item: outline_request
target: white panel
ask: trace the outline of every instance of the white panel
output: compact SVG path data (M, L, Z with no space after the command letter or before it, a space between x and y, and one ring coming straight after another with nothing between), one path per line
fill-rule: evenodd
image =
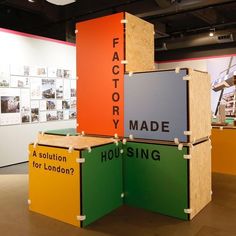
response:
M0 50L1 54L0 61L0 65L23 65L48 67L57 68L63 68L71 70L73 75L75 74L76 66L76 51L75 46L52 41L35 37L30 37L6 32L0 28ZM76 120L53 121L42 123L37 122L35 118L35 123L6 126L0 126L0 166L3 166L21 162L28 160L27 147L29 143L34 141L38 132L39 131L43 131L51 129L58 129L75 127ZM36 104L38 108L40 104Z

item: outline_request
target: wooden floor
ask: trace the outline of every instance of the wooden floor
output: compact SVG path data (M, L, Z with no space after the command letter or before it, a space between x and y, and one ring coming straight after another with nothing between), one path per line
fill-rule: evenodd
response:
M97 236L101 235L144 236L176 236L180 235L193 236L231 236L236 235L236 176L217 174L213 174L213 201L190 222L187 222L139 209L132 208L124 206L101 219L85 229L80 229L35 213L29 212L27 203L28 185L27 164L21 164L21 165L4 168L0 168L0 235L5 236L69 236Z

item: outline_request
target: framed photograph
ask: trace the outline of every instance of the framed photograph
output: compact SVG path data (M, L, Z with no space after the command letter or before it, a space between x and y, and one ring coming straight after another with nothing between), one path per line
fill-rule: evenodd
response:
M7 113L19 113L20 111L20 96L1 96L1 112L2 114Z
M42 79L40 78L31 78L33 77L30 78L30 82L31 88L30 87L31 94L31 99L42 99Z
M68 100L62 100L62 109L70 109L70 101Z
M54 121L58 120L58 118L57 111L47 111L46 114L46 120L49 121Z
M58 120L63 120L63 111L57 111L57 114Z
M69 119L76 119L76 111L74 110L70 110L69 113Z
M70 101L70 109L76 109L76 98L72 98Z
M9 87L10 79L10 72L9 65L0 65L0 87Z
M56 98L58 99L62 99L63 97L63 80L61 79L57 79L56 82Z
M30 83L29 79L30 81L29 77L17 76L11 76L10 81L10 85L11 87L24 88L29 88L29 83Z
M70 89L71 92L70 96L72 97L76 97L76 80L71 80L71 84Z
M55 79L42 79L42 98L45 99L52 98L56 98L56 84Z
M39 122L39 102L37 101L31 101L31 121L32 123L36 123Z
M56 100L47 100L46 103L46 109L49 110L55 110L56 108Z

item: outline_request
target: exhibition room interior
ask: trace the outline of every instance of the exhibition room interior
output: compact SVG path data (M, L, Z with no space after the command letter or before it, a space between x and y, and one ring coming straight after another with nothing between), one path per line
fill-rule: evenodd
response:
M102 0L98 1L82 0L0 0L0 198L0 224L2 235L8 236L23 235L71 236L80 235L142 235L231 236L236 235L236 157L235 153L236 129L236 0Z

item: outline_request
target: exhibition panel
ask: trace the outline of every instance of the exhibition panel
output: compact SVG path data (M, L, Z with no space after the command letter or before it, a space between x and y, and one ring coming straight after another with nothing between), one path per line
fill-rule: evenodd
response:
M219 126L217 127L213 127L212 132L211 141L212 139L212 171L215 172L226 174L236 175L236 165L235 150L236 130L233 126L231 127L227 127Z
M186 220L188 219L188 215L183 210L189 208L188 187L188 160L184 159L184 155L188 155L188 147L184 147L182 150L178 150L177 146L132 142L128 142L125 147L124 166L124 182L125 204L137 207L145 208L145 209Z
M114 136L115 133L119 136L124 136L124 71L132 72L137 71L154 70L154 30L153 25L127 13L118 13L112 15L82 22L76 24L76 28L77 32L76 36L77 52L77 74L78 78L77 87L77 98L79 102L77 109L79 113L77 120L78 125L77 132L83 131L87 134Z

